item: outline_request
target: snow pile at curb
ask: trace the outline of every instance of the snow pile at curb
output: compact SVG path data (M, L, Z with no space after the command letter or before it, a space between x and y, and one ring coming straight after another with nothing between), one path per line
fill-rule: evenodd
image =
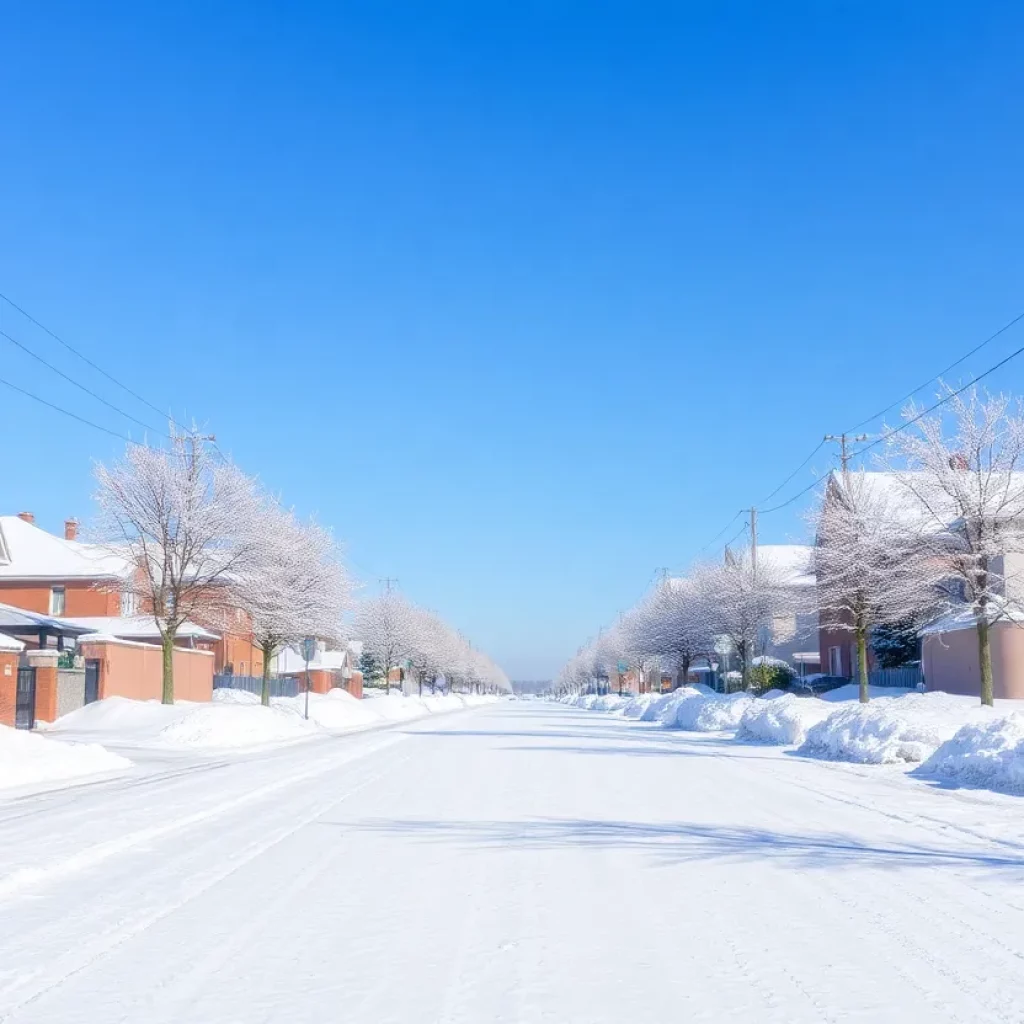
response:
M107 750L100 745L64 742L31 732L18 730L0 724L0 789L75 778L105 773L124 771L133 766L131 761Z
M905 696L879 698L867 704L856 704L837 708L823 721L808 729L805 741L799 749L800 754L863 764L916 763L926 760L963 725L977 717L981 709L958 696L934 692L925 694L912 693Z
M652 703L660 699L659 695L649 693L647 694L634 695L615 713L626 719L636 720L641 719L643 714L645 713Z
M656 721L666 728L676 728L677 717L682 706L688 702L704 700L703 695L694 687L686 686L677 689L666 695L658 702L651 705L641 718L642 721Z
M259 704L227 703L194 706L179 719L161 729L156 738L161 742L176 746L195 748L240 748L286 742L307 738L318 729L314 720L305 721L300 714L275 704L265 708Z
M1015 712L1008 715L963 726L921 765L919 772L924 775L935 775L967 785L996 789L1019 791L1024 790L1024 713Z
M608 712L615 712L623 708L630 702L629 698L615 694L608 694L599 698L592 706L593 710Z
M731 694L715 694L684 702L679 705L676 715L674 725L678 729L701 732L718 732L736 729L746 711L754 707L759 700L746 693L735 693Z
M808 729L822 721L836 710L834 706L812 698L800 698L790 693L770 699L758 700L745 710L740 720L736 738L742 742L755 742L779 745L798 745L804 742Z
M263 707L257 694L230 688L217 688L210 703L182 702L169 705L114 696L88 705L61 718L49 727L54 733L67 732L109 737L127 744L173 748L218 750L238 749L286 743L327 734L337 734L490 703L497 698L474 695L447 695L421 698L396 694L359 700L338 687L325 694L309 693L309 719L305 719L306 693L293 697L273 697L269 707Z
M119 696L113 696L86 705L63 716L45 727L46 731L57 733L72 730L76 732L110 735L115 734L122 737L153 736L165 726L177 721L187 709L200 706L193 702L180 701L173 705L165 705L156 700L141 701Z

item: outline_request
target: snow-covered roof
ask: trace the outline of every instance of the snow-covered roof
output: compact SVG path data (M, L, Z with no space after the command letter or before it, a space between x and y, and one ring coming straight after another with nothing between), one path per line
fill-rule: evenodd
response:
M841 491L859 488L865 498L899 521L939 530L957 523L962 511L952 497L940 488L931 474L921 471L908 472L864 471L851 472L846 478L840 471L832 471L828 485ZM992 503L993 518L1015 518L1024 513L1024 503L1019 496L1024 495L1024 472L1008 473L987 478L985 500L973 496L971 504L982 505ZM965 479L973 491L976 474L968 473Z
M318 651L314 659L309 664L310 669L328 670L332 671L339 670L345 667L346 659L353 657L350 653L343 651ZM279 673L285 674L303 672L306 667L306 663L301 653L289 647L277 654L277 669Z
M971 604L964 603L922 628L919 632L921 636L934 635L966 629L975 629L978 619ZM992 597L988 616L990 625L1000 621L1024 626L1024 611L1011 602Z
M757 548L758 566L774 567L781 576L784 583L791 586L812 586L815 582L813 562L814 556L814 547L807 545L783 544L759 544ZM744 564L749 565L750 559L750 551L748 547L741 554Z
M19 652L24 649L25 645L23 642L10 635L0 634L0 650Z
M143 615L126 617L63 617L60 621L88 629L93 632L111 635L124 639L136 639L159 637L159 630L156 617ZM215 641L220 639L219 635L187 620L178 628L177 635L178 639L189 639Z
M102 546L67 540L54 535L14 515L0 516L0 579L50 580L91 579L122 579L130 574L130 562Z

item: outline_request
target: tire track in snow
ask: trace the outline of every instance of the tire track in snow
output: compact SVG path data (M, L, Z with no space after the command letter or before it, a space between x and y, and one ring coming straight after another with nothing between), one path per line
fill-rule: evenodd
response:
M353 752L348 756L323 762L315 767L215 804L201 810L92 845L62 860L38 867L20 868L0 879L0 901L8 899L24 890L55 882L94 867L111 858L152 842L158 841L235 812L241 808L263 801L285 789L328 773L341 765L399 742L396 737L369 750Z
M79 975L95 967L114 951L162 920L181 909L245 866L354 795L395 771L410 759L406 756L366 779L343 794L335 795L312 811L256 841L234 856L221 869L204 873L196 884L185 886L184 896L171 900L67 953L51 962L46 980L37 980L37 976L25 979L22 984L9 985L2 995L7 996L31 985L31 989L6 1007L0 1020L5 1022L14 1018L16 1014ZM250 922L246 935L272 908L265 904L264 912ZM195 970L204 977L209 973L205 963ZM295 885L296 892L303 886ZM332 850L331 859L337 856Z

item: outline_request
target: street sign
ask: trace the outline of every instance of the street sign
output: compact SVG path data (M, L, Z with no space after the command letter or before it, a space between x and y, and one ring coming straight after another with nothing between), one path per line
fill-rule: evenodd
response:
M317 642L315 638L311 637L306 637L302 643L303 658L307 663L314 661L317 651Z

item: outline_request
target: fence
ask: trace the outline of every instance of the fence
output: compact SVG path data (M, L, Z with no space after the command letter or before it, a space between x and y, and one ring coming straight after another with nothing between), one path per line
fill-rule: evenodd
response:
M227 674L215 674L213 678L213 688L231 688L248 691L257 694L262 694L263 682L262 677ZM270 697L295 697L303 690L302 682L299 678L291 677L272 676L269 680L270 692Z
M896 668L878 669L869 673L869 682L872 686L913 689L923 680L920 664L914 664Z

